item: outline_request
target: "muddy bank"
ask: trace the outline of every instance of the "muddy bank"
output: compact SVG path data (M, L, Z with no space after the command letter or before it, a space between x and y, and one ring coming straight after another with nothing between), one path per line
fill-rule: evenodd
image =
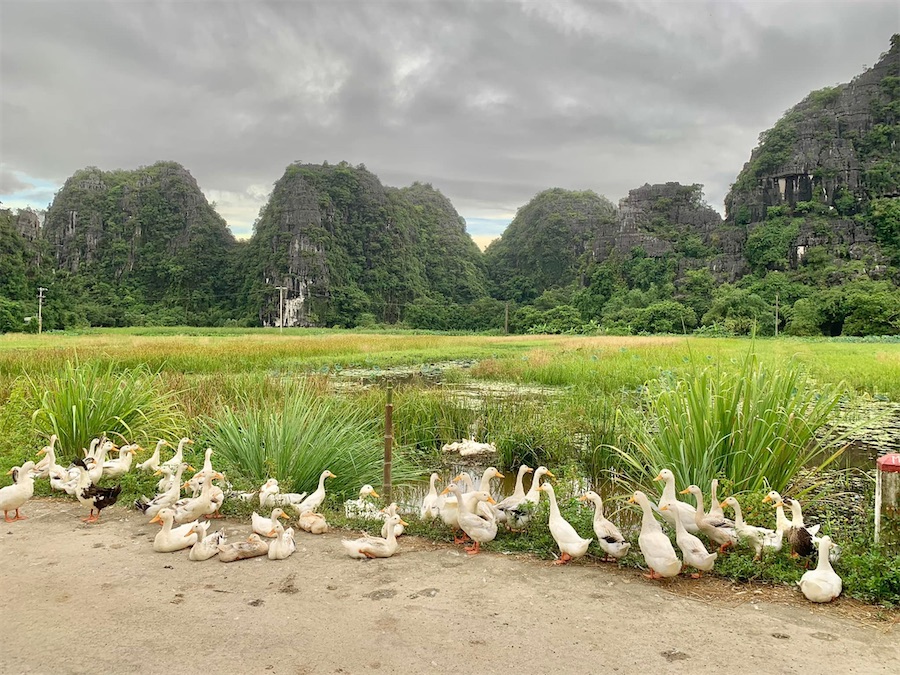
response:
M57 500L31 501L24 511L30 520L0 527L0 586L3 590L1 672L8 673L425 673L593 672L710 674L735 665L743 672L900 673L900 648L889 622L872 626L847 616L840 603L824 607L786 600L790 593L729 595L724 581L691 588L686 580L667 587L643 580L637 573L581 564L564 568L523 557L484 553L470 559L454 548L417 539L402 539L400 554L388 560L358 562L344 555L338 541L346 532L317 537L298 531L298 552L280 563L263 558L229 564L188 562L185 552L157 555L149 546L157 527L120 506L105 512L100 526L83 526L78 505ZM225 522L231 537L246 536L250 523ZM703 588L723 593L721 600Z

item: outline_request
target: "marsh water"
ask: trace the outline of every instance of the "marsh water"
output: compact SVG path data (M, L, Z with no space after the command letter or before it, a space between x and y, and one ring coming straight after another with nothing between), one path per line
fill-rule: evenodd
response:
M348 393L362 389L385 388L389 383L396 387L439 389L449 394L457 406L478 411L485 401L512 398L519 400L548 400L565 394L565 387L531 386L505 382L478 381L447 376L448 371L466 370L475 364L471 361L450 361L414 366L331 370L328 384L334 393ZM874 472L875 459L882 454L900 451L900 403L869 399L848 404L837 413L837 430L846 434L841 455L829 466L833 469L855 468L867 472ZM627 505L624 498L627 493L625 485L603 477L586 477L572 482L567 491L576 495L593 488L604 499L606 515L626 529L639 528L640 510ZM431 468L441 476L440 490L451 479L461 473L468 473L477 489L484 469L497 463L490 455L465 458L448 454L441 458L441 465ZM416 510L430 487L427 480L420 483L402 485L394 488L394 500L407 509ZM490 493L498 500L513 493L516 479L516 469L509 469L502 480L493 479ZM523 484L527 492L531 483L531 474L526 474ZM825 454L812 462L812 467L825 459Z

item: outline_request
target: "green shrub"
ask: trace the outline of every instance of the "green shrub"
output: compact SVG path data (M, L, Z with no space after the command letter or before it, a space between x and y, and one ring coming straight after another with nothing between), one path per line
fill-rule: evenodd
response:
M818 438L819 433L827 430L829 421L843 394L844 387L814 384L796 367L764 368L751 351L737 369L712 366L699 367L679 379L669 372L648 383L644 393L644 409L622 411L630 444L619 450L629 477L640 486L655 491L653 479L663 467L673 470L678 487L694 484L706 487L713 478L724 477L733 482L736 491L772 489L784 491L798 472L823 453L833 448L842 438L835 435Z
M57 434L59 454L68 459L80 456L82 448L87 448L92 438L105 434L112 437L146 445L161 437L173 438L184 432L185 421L175 402L175 394L162 388L159 374L142 365L117 371L115 362L90 362L82 365L76 361L67 361L61 372L44 377L28 378L30 399L35 407L32 418L35 427L44 437Z
M363 484L381 485L383 473L383 447L377 418L367 416L360 408L335 398L320 396L313 387L303 383L295 386L287 393L280 409L260 408L253 400L239 400L234 408L225 407L216 415L201 420L204 440L218 452L220 457L243 478L258 486L271 476L279 480L283 491L314 491L323 470L330 469L337 476L327 482L327 490L347 497L355 496ZM393 482L399 484L418 477L418 473L401 452L395 452L392 469Z

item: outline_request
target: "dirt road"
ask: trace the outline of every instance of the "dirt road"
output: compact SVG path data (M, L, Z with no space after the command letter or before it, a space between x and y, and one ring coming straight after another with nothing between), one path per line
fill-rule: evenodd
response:
M29 502L24 511L30 520L0 527L0 673L252 673L273 674L336 673L690 673L900 673L900 634L839 617L835 607L756 602L701 602L633 574L582 563L559 568L545 562L491 553L469 558L454 548L414 539L402 539L400 553L389 560L357 561L345 556L338 540L347 533L331 533L318 537L298 532L298 552L286 561L190 562L185 553L154 554L150 543L158 527L119 506L105 512L100 526L81 525L78 505L56 500ZM249 524L225 522L233 537L249 534Z

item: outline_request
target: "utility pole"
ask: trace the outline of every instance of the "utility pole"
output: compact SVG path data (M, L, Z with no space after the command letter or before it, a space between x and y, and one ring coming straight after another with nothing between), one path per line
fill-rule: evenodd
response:
M44 297L43 293L49 289L43 287L39 287L38 290L39 310L38 315L38 334L41 334L42 330L42 305Z
M775 337L778 337L779 319L779 296L776 292L775 301Z
M283 315L284 297L284 293L288 288L284 286L278 286L276 287L279 291L279 325L280 333L283 333Z

